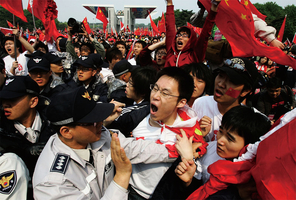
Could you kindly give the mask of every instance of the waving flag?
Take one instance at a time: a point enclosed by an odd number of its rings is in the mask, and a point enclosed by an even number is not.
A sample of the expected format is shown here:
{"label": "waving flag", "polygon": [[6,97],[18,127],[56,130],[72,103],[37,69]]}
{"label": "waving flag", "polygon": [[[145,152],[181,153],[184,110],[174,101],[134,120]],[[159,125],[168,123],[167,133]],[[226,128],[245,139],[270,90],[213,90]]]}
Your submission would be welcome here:
{"label": "waving flag", "polygon": [[124,25],[122,21],[120,21],[120,30],[123,30],[125,28]]}
{"label": "waving flag", "polygon": [[296,32],[295,32],[292,42],[292,43],[296,44]]}
{"label": "waving flag", "polygon": [[82,23],[83,23],[83,27],[84,26],[87,33],[90,34],[92,32],[90,27],[87,21],[87,17],[85,17]]}
{"label": "waving flag", "polygon": [[28,22],[25,16],[23,11],[22,0],[0,0],[0,5],[7,10],[13,14],[21,19],[22,21],[27,22]]}
{"label": "waving flag", "polygon": [[4,28],[5,27],[0,27],[0,31],[5,35],[9,34],[13,34],[13,33],[12,29]]}
{"label": "waving flag", "polygon": [[285,26],[286,20],[287,15],[286,14],[282,25],[278,34],[277,39],[282,42],[283,37],[284,33]]}
{"label": "waving flag", "polygon": [[107,18],[106,17],[102,11],[101,10],[99,6],[97,10],[96,17],[97,19],[103,22],[103,26],[104,32],[105,32],[108,22]]}
{"label": "waving flag", "polygon": [[8,25],[8,26],[12,28],[13,26],[13,24],[7,20],[6,21]]}
{"label": "waving flag", "polygon": [[[255,32],[254,23],[250,6],[250,2],[247,0],[242,0],[241,2],[234,0],[232,1],[226,0],[220,2],[219,9],[216,18],[216,24],[222,33],[229,42],[232,50],[233,56],[239,57],[265,56],[279,64],[290,66],[296,69],[296,60],[289,56],[284,53],[281,49],[274,47],[270,47],[262,43],[255,38],[254,33]],[[209,12],[211,7],[211,0],[199,0],[205,7]]]}
{"label": "waving flag", "polygon": [[149,11],[148,10],[149,14],[149,15],[151,26],[153,30],[153,32],[155,35],[159,34],[159,31],[156,25],[152,19]]}
{"label": "waving flag", "polygon": [[158,24],[158,28],[160,33],[164,32],[165,34],[166,30],[165,25],[165,20],[164,13],[162,13],[162,17]]}
{"label": "waving flag", "polygon": [[28,3],[27,9],[29,12],[34,14],[34,16],[41,20],[44,24],[45,22],[45,18],[44,11],[46,10],[47,4],[47,0],[29,0]]}

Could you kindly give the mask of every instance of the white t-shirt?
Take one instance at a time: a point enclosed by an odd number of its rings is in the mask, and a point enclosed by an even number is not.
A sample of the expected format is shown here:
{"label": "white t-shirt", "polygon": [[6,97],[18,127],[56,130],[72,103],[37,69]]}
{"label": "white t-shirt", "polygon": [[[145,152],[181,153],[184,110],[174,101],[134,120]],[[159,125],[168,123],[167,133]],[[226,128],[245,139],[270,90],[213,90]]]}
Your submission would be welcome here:
{"label": "white t-shirt", "polygon": [[134,66],[137,65],[136,62],[135,57],[133,58],[128,60],[129,63]]}
{"label": "white t-shirt", "polygon": [[221,125],[222,117],[223,116],[220,112],[218,108],[217,102],[215,101],[213,96],[202,96],[204,97],[197,98],[194,103],[192,107],[192,109],[197,113],[197,117],[199,121],[203,116],[207,116],[212,119],[212,126],[210,131],[206,136],[205,138],[207,142],[216,140],[217,133],[219,130],[219,126]]}
{"label": "white t-shirt", "polygon": [[[28,75],[28,72],[27,63],[29,60],[29,58],[24,55],[27,54],[27,51],[26,51],[22,53],[17,57],[18,64],[18,68],[16,68],[15,73],[15,75],[19,75],[24,76]],[[15,60],[15,58],[13,58],[9,55],[3,58],[4,63],[5,61],[5,66],[6,72],[9,76],[13,76],[13,75],[10,71],[12,64]]]}
{"label": "white t-shirt", "polygon": [[113,78],[115,78],[113,73],[111,69],[107,68],[102,68],[101,72],[100,70],[100,74],[102,77],[103,83],[105,83],[108,79]]}
{"label": "white t-shirt", "polygon": [[208,145],[206,154],[204,154],[204,156],[197,160],[199,160],[200,161],[202,172],[201,172],[196,175],[194,175],[194,177],[200,180],[202,180],[203,184],[204,184],[209,180],[210,176],[210,175],[207,170],[208,166],[219,160],[225,160],[225,159],[220,157],[217,153],[217,141],[212,141],[214,142],[209,142]]}

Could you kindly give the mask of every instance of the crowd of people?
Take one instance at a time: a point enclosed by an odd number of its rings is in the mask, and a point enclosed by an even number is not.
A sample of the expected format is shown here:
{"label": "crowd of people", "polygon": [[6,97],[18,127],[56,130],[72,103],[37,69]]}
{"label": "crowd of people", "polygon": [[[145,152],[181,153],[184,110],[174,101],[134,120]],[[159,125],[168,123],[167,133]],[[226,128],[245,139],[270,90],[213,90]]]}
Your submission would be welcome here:
{"label": "crowd of people", "polygon": [[[287,170],[281,174],[263,173],[261,177],[255,174],[258,170],[268,172],[268,165],[258,165],[262,152],[270,157],[273,164],[278,165],[276,159],[290,154],[295,157],[295,148],[292,137],[285,142],[289,149],[286,154],[270,155],[266,148],[259,148],[269,142],[270,147],[274,149],[280,139],[271,140],[272,137],[286,138],[295,131],[295,109],[296,69],[277,63],[266,57],[234,57],[230,55],[222,57],[222,61],[210,60],[208,42],[213,39],[218,28],[214,24],[221,0],[213,0],[201,32],[198,36],[189,26],[175,27],[174,6],[172,0],[167,0],[166,25],[166,32],[154,37],[130,33],[120,32],[118,36],[104,33],[100,30],[96,30],[90,35],[83,26],[77,33],[71,26],[67,26],[67,36],[62,34],[51,41],[41,41],[38,34],[21,33],[15,26],[11,35],[1,35],[0,84],[1,113],[0,118],[0,199],[127,199],[132,200],[157,199],[268,199],[281,196],[283,200],[295,198],[295,182],[281,177],[287,174],[295,178],[295,163],[286,160]],[[259,39],[266,40],[267,45],[282,49],[287,56],[296,57],[296,45],[286,46],[276,39],[273,28],[254,16]],[[205,10],[200,2],[201,12],[191,18],[193,24],[200,24],[199,20]],[[266,193],[263,185],[277,191]],[[284,133],[278,131],[285,127]],[[284,189],[278,185],[286,185]]]}

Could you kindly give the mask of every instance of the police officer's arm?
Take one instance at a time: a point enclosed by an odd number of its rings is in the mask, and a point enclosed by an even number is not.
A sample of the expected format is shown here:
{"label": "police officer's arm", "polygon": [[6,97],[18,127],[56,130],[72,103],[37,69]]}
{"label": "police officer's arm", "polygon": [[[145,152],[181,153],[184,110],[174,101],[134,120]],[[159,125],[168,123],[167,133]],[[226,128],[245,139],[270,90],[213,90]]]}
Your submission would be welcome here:
{"label": "police officer's arm", "polygon": [[127,156],[130,160],[132,164],[143,163],[149,164],[151,163],[170,162],[174,162],[176,158],[170,158],[169,155],[167,148],[163,145],[155,143],[155,141],[143,140],[137,140],[134,138],[126,138],[122,133],[117,130],[112,130],[113,132],[118,133],[118,137],[120,141],[121,146],[124,150]]}
{"label": "police officer's arm", "polygon": [[128,188],[130,176],[131,176],[132,168],[131,162],[130,161],[127,157],[124,150],[120,145],[119,138],[118,140],[117,134],[113,134],[112,136],[111,147],[111,153],[112,161],[113,161],[116,168],[116,173],[113,180],[120,186],[126,189]]}

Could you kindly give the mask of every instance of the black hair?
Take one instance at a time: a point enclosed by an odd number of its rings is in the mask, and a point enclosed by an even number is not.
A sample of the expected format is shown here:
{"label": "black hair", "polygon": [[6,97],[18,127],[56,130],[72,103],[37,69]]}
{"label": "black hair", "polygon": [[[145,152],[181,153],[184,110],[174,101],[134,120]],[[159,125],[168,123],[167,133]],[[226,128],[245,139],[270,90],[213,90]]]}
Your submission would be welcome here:
{"label": "black hair", "polygon": [[43,43],[44,42],[39,41],[35,46],[34,49],[37,50],[39,49],[37,48],[44,48],[47,54],[49,50],[48,51],[48,46]]}
{"label": "black hair", "polygon": [[112,62],[112,59],[122,59],[123,57],[121,52],[115,45],[114,47],[107,50],[106,55],[106,59],[108,62]]}
{"label": "black hair", "polygon": [[83,42],[80,46],[79,48],[81,52],[82,45],[83,46],[85,46],[89,48],[90,52],[90,54],[95,52],[93,51],[95,50],[92,44],[88,42]]}
{"label": "black hair", "polygon": [[193,63],[191,64],[190,64],[183,66],[183,68],[188,74],[192,73],[193,76],[199,79],[202,79],[206,83],[204,91],[205,92],[208,94],[211,94],[213,90],[213,76],[211,71],[205,64],[201,63]]}
{"label": "black hair", "polygon": [[180,33],[182,30],[182,32],[186,32],[188,34],[188,38],[190,38],[191,32],[190,28],[185,26],[180,28],[179,28],[177,32],[178,33]]}
{"label": "black hair", "polygon": [[267,88],[278,88],[282,87],[282,82],[280,78],[276,77],[273,77],[269,79],[266,85]]}
{"label": "black hair", "polygon": [[255,112],[254,109],[249,107],[240,105],[241,106],[236,106],[232,108],[223,115],[222,119],[221,126],[228,131],[232,132],[236,132],[239,136],[243,137],[246,145],[250,143],[254,143],[259,140],[259,136],[260,137],[269,131],[271,124],[270,120],[264,115],[258,112]]}
{"label": "black hair", "polygon": [[134,89],[135,94],[138,96],[142,96],[145,101],[150,101],[150,84],[154,84],[156,80],[156,73],[157,73],[155,69],[151,67],[138,67],[131,71],[132,86]]}
{"label": "black hair", "polygon": [[117,47],[118,44],[122,45],[126,48],[124,49],[127,49],[125,42],[121,41],[116,41],[114,46]]}
{"label": "black hair", "polygon": [[145,41],[139,40],[134,43],[137,44],[137,43],[141,44],[144,49],[147,45],[147,43]]}
{"label": "black hair", "polygon": [[81,44],[78,42],[77,42],[73,44],[74,48],[79,48],[80,50]]}
{"label": "black hair", "polygon": [[194,82],[192,77],[186,72],[182,69],[177,67],[166,67],[159,71],[157,75],[156,81],[161,77],[165,75],[172,78],[176,81],[178,82],[178,88],[179,96],[178,101],[179,101],[184,98],[188,101],[187,102],[189,101],[192,95],[194,88]]}

